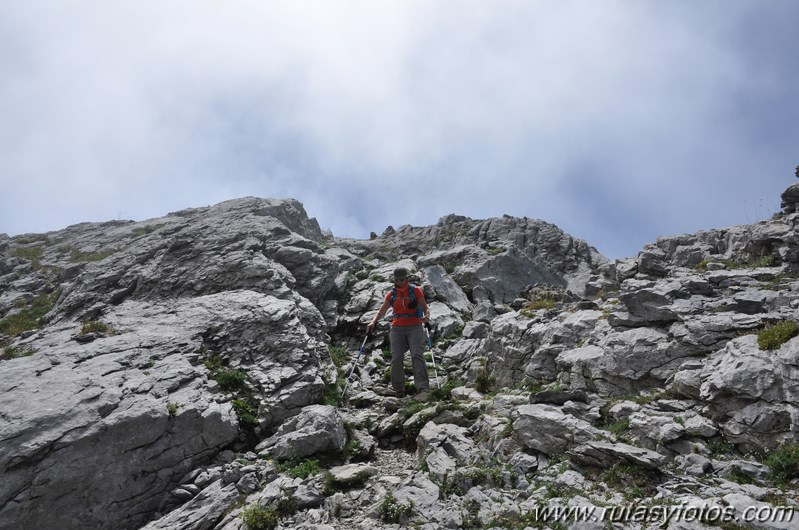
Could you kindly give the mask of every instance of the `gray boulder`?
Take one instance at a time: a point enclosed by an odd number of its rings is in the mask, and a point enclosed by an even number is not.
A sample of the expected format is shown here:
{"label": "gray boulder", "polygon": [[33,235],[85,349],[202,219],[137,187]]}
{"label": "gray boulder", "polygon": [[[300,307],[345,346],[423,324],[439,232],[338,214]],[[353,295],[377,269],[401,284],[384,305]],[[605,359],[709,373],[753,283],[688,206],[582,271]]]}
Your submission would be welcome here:
{"label": "gray boulder", "polygon": [[518,407],[512,414],[514,438],[523,449],[531,449],[551,456],[561,454],[573,446],[592,440],[602,432],[593,427],[589,423],[562,412],[559,408],[550,405],[532,404]]}
{"label": "gray boulder", "polygon": [[732,441],[753,448],[774,448],[785,443],[796,443],[796,433],[799,428],[799,353],[799,339],[793,338],[776,351],[764,351],[759,349],[756,336],[751,335],[734,339],[724,348],[709,358],[702,372],[701,399],[708,403],[713,418],[720,423],[725,435]]}
{"label": "gray boulder", "polygon": [[319,454],[337,454],[342,452],[346,443],[347,439],[343,421],[336,408],[323,405],[312,405],[305,408],[297,415],[282,424],[275,434],[257,446],[257,450],[263,455],[267,455],[279,460],[287,460],[293,458],[304,458]]}

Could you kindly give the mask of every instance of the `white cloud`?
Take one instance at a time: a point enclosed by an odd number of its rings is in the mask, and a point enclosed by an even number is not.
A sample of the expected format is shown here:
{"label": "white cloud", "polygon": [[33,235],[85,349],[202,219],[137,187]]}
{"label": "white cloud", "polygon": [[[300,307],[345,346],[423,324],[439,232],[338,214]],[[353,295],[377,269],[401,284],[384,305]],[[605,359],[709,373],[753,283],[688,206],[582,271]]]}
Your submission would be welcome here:
{"label": "white cloud", "polygon": [[[374,1],[320,2],[191,1],[107,3],[87,2],[33,2],[0,8],[0,152],[5,193],[0,197],[0,231],[17,232],[54,229],[73,222],[122,216],[140,218],[244,195],[299,198],[322,225],[340,235],[364,237],[391,224],[429,224],[450,211],[480,218],[508,213],[550,220],[612,255],[629,254],[658,235],[747,221],[739,210],[760,191],[771,200],[787,185],[790,142],[770,142],[752,135],[746,117],[760,122],[787,79],[796,80],[794,39],[784,31],[784,60],[757,61],[738,41],[757,2],[691,4],[610,2],[472,2]],[[771,135],[796,133],[797,127],[787,120],[768,129]],[[774,24],[784,14],[774,6],[761,20]],[[760,106],[746,115],[741,104]]]}

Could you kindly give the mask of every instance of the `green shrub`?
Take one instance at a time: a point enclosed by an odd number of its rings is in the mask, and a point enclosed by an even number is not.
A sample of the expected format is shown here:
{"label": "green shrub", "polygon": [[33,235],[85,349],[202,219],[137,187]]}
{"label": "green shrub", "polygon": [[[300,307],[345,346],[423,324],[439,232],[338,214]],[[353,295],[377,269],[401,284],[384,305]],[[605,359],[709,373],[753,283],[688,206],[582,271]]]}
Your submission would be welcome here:
{"label": "green shrub", "polygon": [[49,243],[49,237],[45,234],[30,234],[24,235],[16,236],[12,238],[14,242],[21,245],[25,245],[40,242]]}
{"label": "green shrub", "polygon": [[131,232],[131,237],[138,237],[149,234],[166,225],[164,224],[157,224],[155,225],[146,225],[142,227],[138,227],[134,228]]}
{"label": "green shrub", "polygon": [[233,391],[245,389],[246,378],[246,374],[240,370],[221,369],[214,376],[214,378],[219,385],[221,390],[226,391]]}
{"label": "green shrub", "polygon": [[75,248],[70,248],[70,262],[76,263],[89,262],[98,262],[116,253],[116,250],[111,250],[94,253],[83,252]]}
{"label": "green shrub", "polygon": [[329,345],[328,350],[331,357],[332,362],[337,368],[341,368],[347,361],[347,351],[346,347],[338,345]]}
{"label": "green shrub", "polygon": [[630,422],[629,418],[624,418],[607,426],[607,430],[614,434],[614,435],[618,436],[629,430]]}
{"label": "green shrub", "polygon": [[214,373],[222,368],[222,361],[220,355],[209,355],[203,358],[203,364],[210,372]]}
{"label": "green shrub", "polygon": [[739,466],[732,466],[730,473],[728,478],[732,481],[741,484],[754,484],[754,479],[742,471]]}
{"label": "green shrub", "polygon": [[53,307],[61,292],[53,292],[55,293],[41,295],[34,299],[30,304],[23,307],[20,311],[0,320],[0,333],[14,336],[26,331],[40,328],[44,322],[43,318]]}
{"label": "green shrub", "polygon": [[0,360],[9,360],[22,357],[32,356],[36,351],[32,349],[27,347],[15,347],[8,345],[4,346],[0,343],[0,347],[2,347],[2,353],[0,353]]}
{"label": "green shrub", "polygon": [[455,388],[465,386],[464,382],[458,379],[449,379],[441,388],[437,388],[432,391],[432,398],[437,401],[448,401],[452,399],[452,390]]}
{"label": "green shrub", "polygon": [[485,394],[491,391],[496,383],[496,378],[492,376],[488,368],[488,361],[484,359],[482,368],[477,373],[475,381],[475,388],[481,393]]}
{"label": "green shrub", "polygon": [[770,467],[772,476],[777,480],[781,482],[789,482],[795,478],[799,478],[799,445],[786,445],[770,453],[767,457],[765,463]]}
{"label": "green shrub", "polygon": [[20,247],[12,249],[9,253],[10,256],[17,257],[30,261],[33,270],[37,270],[41,269],[41,265],[40,261],[44,248],[43,246],[35,246],[31,247]]}
{"label": "green shrub", "polygon": [[80,336],[86,335],[90,333],[103,333],[110,336],[116,334],[112,327],[100,321],[93,320],[83,324],[79,333],[77,334]]}
{"label": "green shrub", "polygon": [[656,473],[639,466],[628,464],[616,464],[599,475],[601,480],[610,487],[622,492],[625,499],[629,501],[638,498],[650,497],[657,492],[656,487],[658,483]]}
{"label": "green shrub", "polygon": [[322,398],[322,404],[335,407],[341,407],[341,396],[339,386],[335,384],[329,384],[324,387]]}
{"label": "green shrub", "polygon": [[392,493],[388,493],[382,502],[379,509],[380,518],[383,522],[391,524],[401,524],[405,519],[410,518],[414,512],[413,502],[402,503],[397,500]]}
{"label": "green shrub", "polygon": [[245,429],[252,428],[258,425],[259,421],[257,415],[257,407],[246,400],[242,399],[235,399],[231,402],[237,416],[240,426]]}
{"label": "green shrub", "polygon": [[761,350],[770,350],[777,349],[790,339],[799,334],[799,324],[792,321],[783,321],[774,324],[759,332],[757,336],[758,345]]}
{"label": "green shrub", "polygon": [[178,409],[181,405],[177,403],[174,403],[171,402],[167,403],[167,409],[169,417],[175,417],[177,414]]}
{"label": "green shrub", "polygon": [[251,504],[242,510],[240,517],[248,530],[274,530],[277,526],[279,521],[277,513],[272,509],[255,504]]}
{"label": "green shrub", "polygon": [[320,470],[320,465],[318,459],[309,459],[299,460],[295,458],[292,458],[276,467],[279,472],[282,472],[293,478],[298,478],[305,479],[312,475],[316,475]]}

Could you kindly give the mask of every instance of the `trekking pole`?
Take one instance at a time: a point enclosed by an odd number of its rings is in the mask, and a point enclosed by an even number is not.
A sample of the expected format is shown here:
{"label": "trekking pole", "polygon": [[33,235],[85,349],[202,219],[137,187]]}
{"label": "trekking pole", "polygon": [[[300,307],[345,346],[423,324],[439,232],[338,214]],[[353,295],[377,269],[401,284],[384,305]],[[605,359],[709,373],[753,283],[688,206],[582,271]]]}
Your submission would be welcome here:
{"label": "trekking pole", "polygon": [[426,322],[425,327],[427,338],[428,344],[430,349],[431,357],[433,364],[437,387],[440,389],[440,384],[437,373],[437,369],[434,356],[432,343],[429,331],[430,329],[430,324]]}
{"label": "trekking pole", "polygon": [[368,332],[365,337],[358,353],[355,360],[346,377],[345,386],[344,386],[341,394],[340,399],[343,399],[346,393],[349,384],[349,380],[354,370],[357,365],[360,358],[364,351],[366,343],[370,335]]}

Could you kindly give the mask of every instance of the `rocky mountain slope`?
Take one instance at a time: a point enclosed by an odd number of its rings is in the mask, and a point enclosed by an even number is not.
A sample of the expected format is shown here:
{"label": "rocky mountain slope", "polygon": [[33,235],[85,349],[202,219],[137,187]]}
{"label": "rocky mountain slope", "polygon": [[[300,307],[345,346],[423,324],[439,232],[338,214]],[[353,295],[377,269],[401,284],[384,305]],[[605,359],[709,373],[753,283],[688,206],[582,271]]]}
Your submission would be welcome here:
{"label": "rocky mountain slope", "polygon": [[[658,239],[633,258],[610,262],[589,245],[542,221],[505,217],[480,221],[450,214],[434,226],[391,228],[367,241],[342,239],[323,232],[297,201],[245,198],[141,222],[84,223],[51,233],[0,238],[0,528],[238,529],[243,528],[608,528],[799,528],[799,482],[799,337],[799,243],[796,232],[799,185],[783,193],[783,212],[761,223]],[[430,303],[433,323],[431,378],[439,386],[428,404],[380,396],[387,383],[387,321],[368,340],[355,367],[365,325],[379,306],[394,267],[409,267]],[[568,506],[595,521],[576,521],[576,515],[543,512]],[[339,399],[345,375],[352,370],[347,396]]]}

